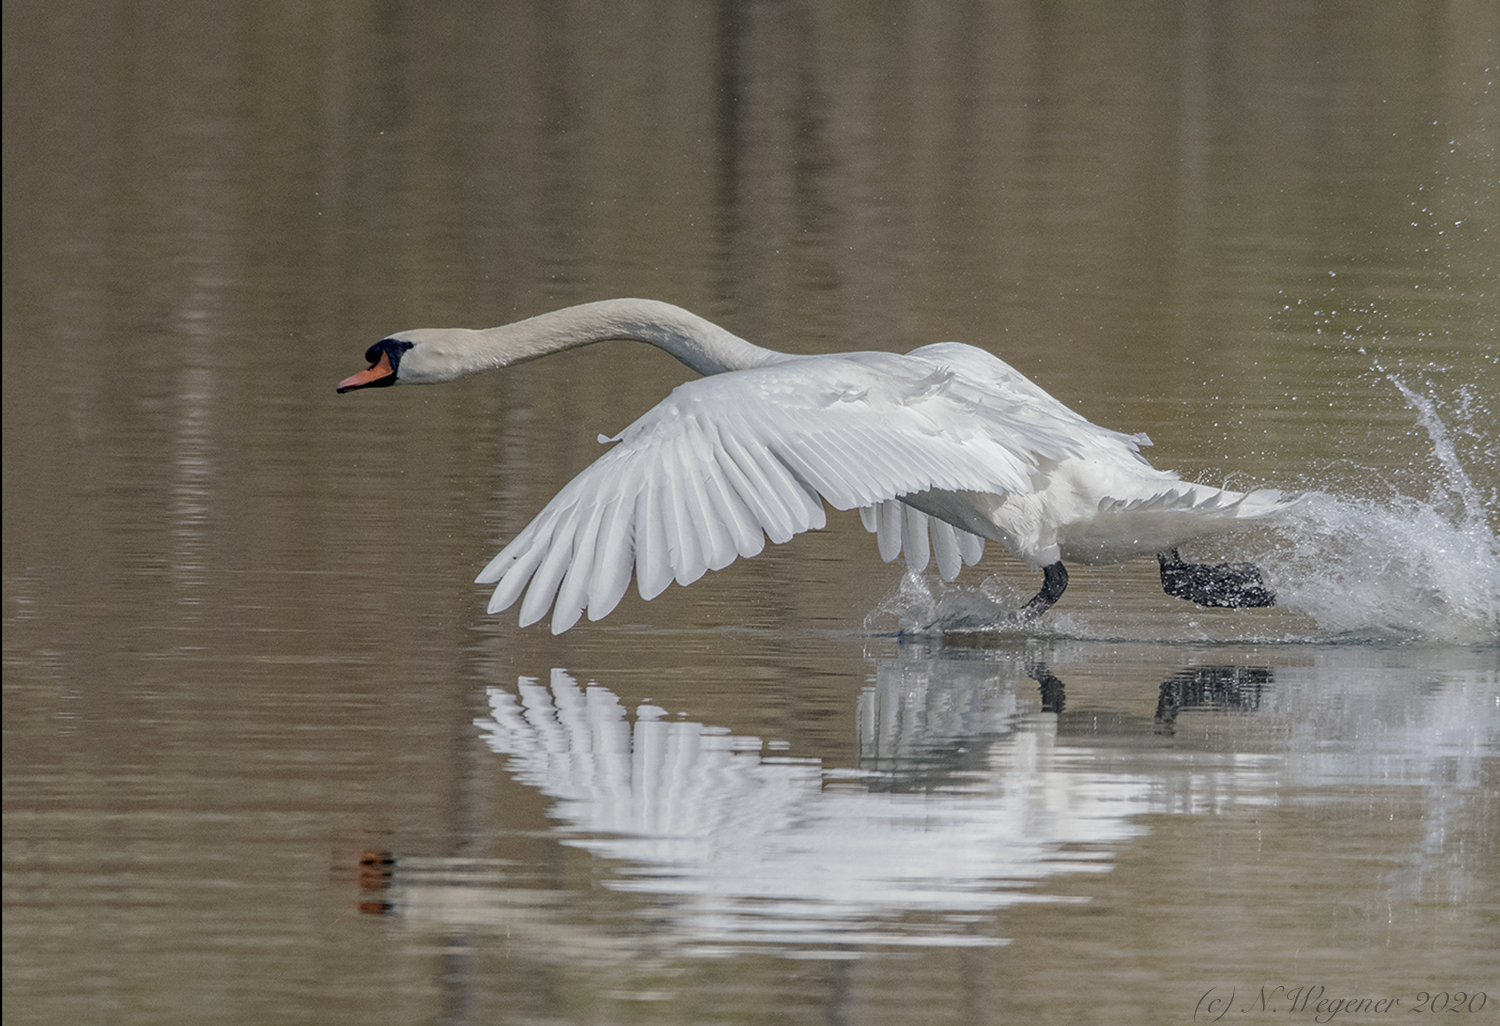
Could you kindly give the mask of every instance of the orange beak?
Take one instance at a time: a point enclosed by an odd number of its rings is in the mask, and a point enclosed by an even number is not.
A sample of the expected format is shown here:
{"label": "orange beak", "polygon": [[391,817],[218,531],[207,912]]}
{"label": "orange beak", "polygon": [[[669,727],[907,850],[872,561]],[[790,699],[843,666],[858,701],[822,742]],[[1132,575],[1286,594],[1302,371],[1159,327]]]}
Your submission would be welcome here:
{"label": "orange beak", "polygon": [[369,386],[393,375],[395,372],[391,365],[388,353],[382,352],[378,360],[367,369],[342,380],[337,387],[337,392],[341,394],[351,390]]}

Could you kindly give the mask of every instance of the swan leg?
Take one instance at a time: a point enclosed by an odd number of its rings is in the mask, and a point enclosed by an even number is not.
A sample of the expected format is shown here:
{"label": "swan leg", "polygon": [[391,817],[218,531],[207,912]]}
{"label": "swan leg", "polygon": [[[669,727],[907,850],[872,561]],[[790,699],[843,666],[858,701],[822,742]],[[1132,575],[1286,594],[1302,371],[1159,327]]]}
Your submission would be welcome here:
{"label": "swan leg", "polygon": [[1049,609],[1062,595],[1068,584],[1068,575],[1063,563],[1059,561],[1044,568],[1043,584],[1039,592],[1012,615],[1017,622],[1025,623],[1036,619]]}
{"label": "swan leg", "polygon": [[1029,677],[1038,683],[1041,700],[1041,708],[1043,712],[1062,713],[1065,705],[1065,690],[1063,682],[1054,675],[1043,661],[1027,662],[1026,672]]}
{"label": "swan leg", "polygon": [[1267,607],[1274,604],[1275,594],[1265,583],[1259,568],[1249,563],[1191,564],[1183,561],[1177,549],[1173,548],[1157,554],[1164,593],[1202,606],[1235,608],[1248,607]]}

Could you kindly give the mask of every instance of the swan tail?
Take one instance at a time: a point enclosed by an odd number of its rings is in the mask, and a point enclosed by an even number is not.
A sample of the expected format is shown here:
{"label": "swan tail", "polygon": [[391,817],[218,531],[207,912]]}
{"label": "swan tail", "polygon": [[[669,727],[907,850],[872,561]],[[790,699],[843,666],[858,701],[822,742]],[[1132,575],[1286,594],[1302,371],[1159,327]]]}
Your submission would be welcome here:
{"label": "swan tail", "polygon": [[1197,540],[1253,526],[1286,510],[1292,504],[1283,500],[1279,492],[1268,490],[1241,493],[1177,481],[1157,492],[1128,499],[1105,498],[1099,501],[1096,513],[1066,526],[1061,535],[1063,558],[1092,564],[1121,562],[1139,556],[1155,554]]}
{"label": "swan tail", "polygon": [[1209,516],[1225,520],[1246,520],[1259,519],[1279,514],[1290,508],[1298,500],[1285,500],[1281,492],[1274,489],[1263,489],[1242,493],[1200,485],[1182,484],[1148,496],[1131,499],[1106,498],[1099,503],[1099,511],[1103,514],[1187,513],[1195,517]]}

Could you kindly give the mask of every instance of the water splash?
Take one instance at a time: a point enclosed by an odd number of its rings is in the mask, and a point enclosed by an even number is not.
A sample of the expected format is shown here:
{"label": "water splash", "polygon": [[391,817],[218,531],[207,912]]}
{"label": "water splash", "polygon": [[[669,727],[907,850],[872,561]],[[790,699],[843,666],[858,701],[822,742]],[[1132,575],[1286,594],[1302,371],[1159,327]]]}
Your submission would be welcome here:
{"label": "water splash", "polygon": [[[1433,455],[1442,473],[1430,497],[1434,505],[1456,522],[1483,523],[1486,505],[1478,487],[1471,480],[1457,453],[1449,430],[1439,413],[1436,402],[1431,396],[1414,391],[1393,373],[1385,372],[1385,377],[1393,384],[1416,414],[1418,423],[1427,431],[1433,446]],[[1460,389],[1458,415],[1471,424],[1481,412],[1472,385]],[[1492,441],[1487,453],[1492,462],[1500,458]],[[1495,506],[1498,496],[1491,492],[1490,505]]]}
{"label": "water splash", "polygon": [[[1235,640],[1302,642],[1500,644],[1500,543],[1493,525],[1497,503],[1469,474],[1454,442],[1455,426],[1445,421],[1438,401],[1376,365],[1399,392],[1431,439],[1435,481],[1425,498],[1395,493],[1379,501],[1310,490],[1271,527],[1225,542],[1223,553],[1194,552],[1197,558],[1247,559],[1260,565],[1285,609],[1301,615],[1299,623],[1271,619],[1267,611],[1249,611],[1215,621],[1210,630],[1231,631]],[[1094,623],[1095,611],[1053,610],[1040,622],[1021,629],[1007,623],[1007,615],[1031,595],[1024,582],[994,576],[976,585],[951,585],[907,574],[897,589],[865,621],[868,630],[895,622],[898,633],[1015,632],[1074,636],[1119,635],[1120,623]],[[1485,428],[1490,416],[1472,389],[1462,390],[1452,409],[1458,432],[1476,443],[1481,461],[1495,447]],[[1204,640],[1203,627],[1185,603],[1178,621],[1165,625],[1137,620],[1125,630],[1155,634],[1165,626],[1169,638]]]}
{"label": "water splash", "polygon": [[[1289,513],[1277,533],[1278,547],[1256,554],[1278,586],[1280,601],[1312,615],[1322,629],[1337,633],[1369,633],[1393,638],[1467,644],[1493,644],[1500,640],[1500,542],[1491,523],[1496,498],[1492,493],[1488,502],[1466,469],[1434,396],[1413,389],[1400,377],[1377,364],[1375,368],[1398,390],[1431,440],[1435,480],[1426,498],[1395,495],[1383,502],[1357,501],[1314,490]],[[1454,416],[1477,438],[1476,423],[1487,418],[1472,389],[1461,390]]]}
{"label": "water splash", "polygon": [[1500,544],[1480,519],[1454,524],[1431,502],[1408,498],[1383,505],[1316,492],[1306,495],[1275,532],[1276,545],[1250,556],[1259,563],[1277,590],[1279,604],[1309,614],[1323,632],[1353,640],[1390,641],[1428,641],[1463,644],[1485,644],[1500,641]]}
{"label": "water splash", "polygon": [[905,635],[922,635],[963,632],[1001,632],[1018,630],[1009,617],[1028,598],[1016,587],[1013,594],[1003,596],[994,594],[997,586],[1003,591],[1005,585],[1004,578],[992,577],[980,584],[971,586],[945,583],[932,576],[906,572],[894,592],[887,596],[865,619],[864,628],[872,633],[890,633],[889,627],[894,624],[894,633]]}

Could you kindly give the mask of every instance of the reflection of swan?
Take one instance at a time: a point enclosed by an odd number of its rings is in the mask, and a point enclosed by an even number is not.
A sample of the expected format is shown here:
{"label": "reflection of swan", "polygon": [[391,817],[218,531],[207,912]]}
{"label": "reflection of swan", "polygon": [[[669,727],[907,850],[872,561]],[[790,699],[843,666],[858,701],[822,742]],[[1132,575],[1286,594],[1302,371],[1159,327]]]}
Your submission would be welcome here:
{"label": "reflection of swan", "polygon": [[[1013,692],[997,685],[976,696],[969,714],[943,722],[958,730],[980,729],[992,736],[981,764],[951,788],[901,794],[884,788],[888,781],[827,772],[817,760],[762,756],[760,739],[737,737],[696,722],[666,719],[664,710],[642,705],[632,725],[615,695],[596,684],[581,689],[567,673],[554,669],[549,688],[523,677],[517,692],[490,688],[491,719],[478,722],[491,749],[510,755],[510,773],[557,801],[549,813],[567,824],[564,842],[621,862],[622,873],[606,883],[616,890],[675,896],[674,916],[681,930],[699,944],[994,944],[996,939],[976,934],[968,914],[1046,898],[1023,889],[1053,874],[1109,869],[1108,848],[1145,831],[1131,821],[1150,799],[1146,781],[1128,774],[1093,772],[1054,751],[1054,717],[1016,718]],[[900,916],[915,912],[940,918],[898,926]]]}
{"label": "reflection of swan", "polygon": [[[1117,849],[1161,814],[1287,815],[1303,830],[1301,808],[1319,808],[1318,822],[1367,821],[1372,795],[1381,789],[1410,819],[1392,825],[1384,871],[1369,878],[1373,904],[1437,899],[1455,908],[1480,906],[1492,888],[1493,840],[1480,807],[1500,736],[1494,655],[1491,651],[1323,649],[1289,654],[1291,665],[1197,667],[1154,645],[1130,650],[1077,646],[1015,650],[904,646],[896,659],[879,659],[855,709],[856,764],[848,768],[763,754],[764,744],[644,705],[631,716],[612,692],[554,669],[549,687],[525,677],[516,689],[489,689],[490,718],[477,722],[490,749],[507,755],[507,774],[551,799],[549,839],[599,858],[559,890],[555,854],[534,862],[404,854],[361,875],[362,905],[432,927],[464,924],[527,938],[528,949],[565,964],[648,960],[666,954],[721,954],[754,944],[803,953],[881,946],[994,944],[1000,920],[983,913],[1072,890],[1058,874],[1108,868]],[[1095,707],[1059,716],[1037,713],[1030,671],[1044,659],[1062,678],[1086,677],[1102,664],[1165,681],[1179,729],[1166,740],[1152,715],[1154,689],[1141,689],[1135,715]],[[635,896],[624,908],[646,928],[620,930],[618,899],[598,896],[624,891]],[[1294,872],[1319,856],[1281,852],[1274,863]]]}
{"label": "reflection of swan", "polygon": [[681,308],[650,300],[615,300],[576,306],[490,330],[424,329],[397,333],[369,348],[370,368],[341,381],[338,391],[402,383],[434,383],[607,339],[633,339],[659,346],[708,379],[685,384],[612,440],[620,443],[567,485],[477,578],[497,585],[489,609],[499,612],[525,593],[520,623],[535,623],[553,606],[552,631],[565,631],[586,611],[596,620],[615,608],[635,571],[639,593],[650,600],[675,579],[683,585],[763,548],[765,535],[779,543],[825,522],[823,504],[858,510],[887,561],[904,551],[909,565],[920,570],[933,555],[945,580],[980,557],[985,538],[1004,544],[1045,575],[1042,590],[1021,610],[1024,619],[1041,613],[1059,598],[1068,582],[1063,560],[1102,564],[1161,553],[1163,587],[1171,594],[1207,605],[1267,605],[1272,600],[1254,567],[1184,564],[1175,546],[1283,508],[1275,492],[1238,493],[1191,483],[1150,466],[1138,452],[1149,440],[1092,425],[993,355],[971,346],[942,342],[902,355],[870,352],[798,357],[758,347]]}
{"label": "reflection of swan", "polygon": [[1160,729],[1169,733],[1173,731],[1178,717],[1184,710],[1209,711],[1232,710],[1252,713],[1259,707],[1264,691],[1272,685],[1274,678],[1270,670],[1264,667],[1220,666],[1209,665],[1186,668],[1174,674],[1160,685],[1155,721]]}

